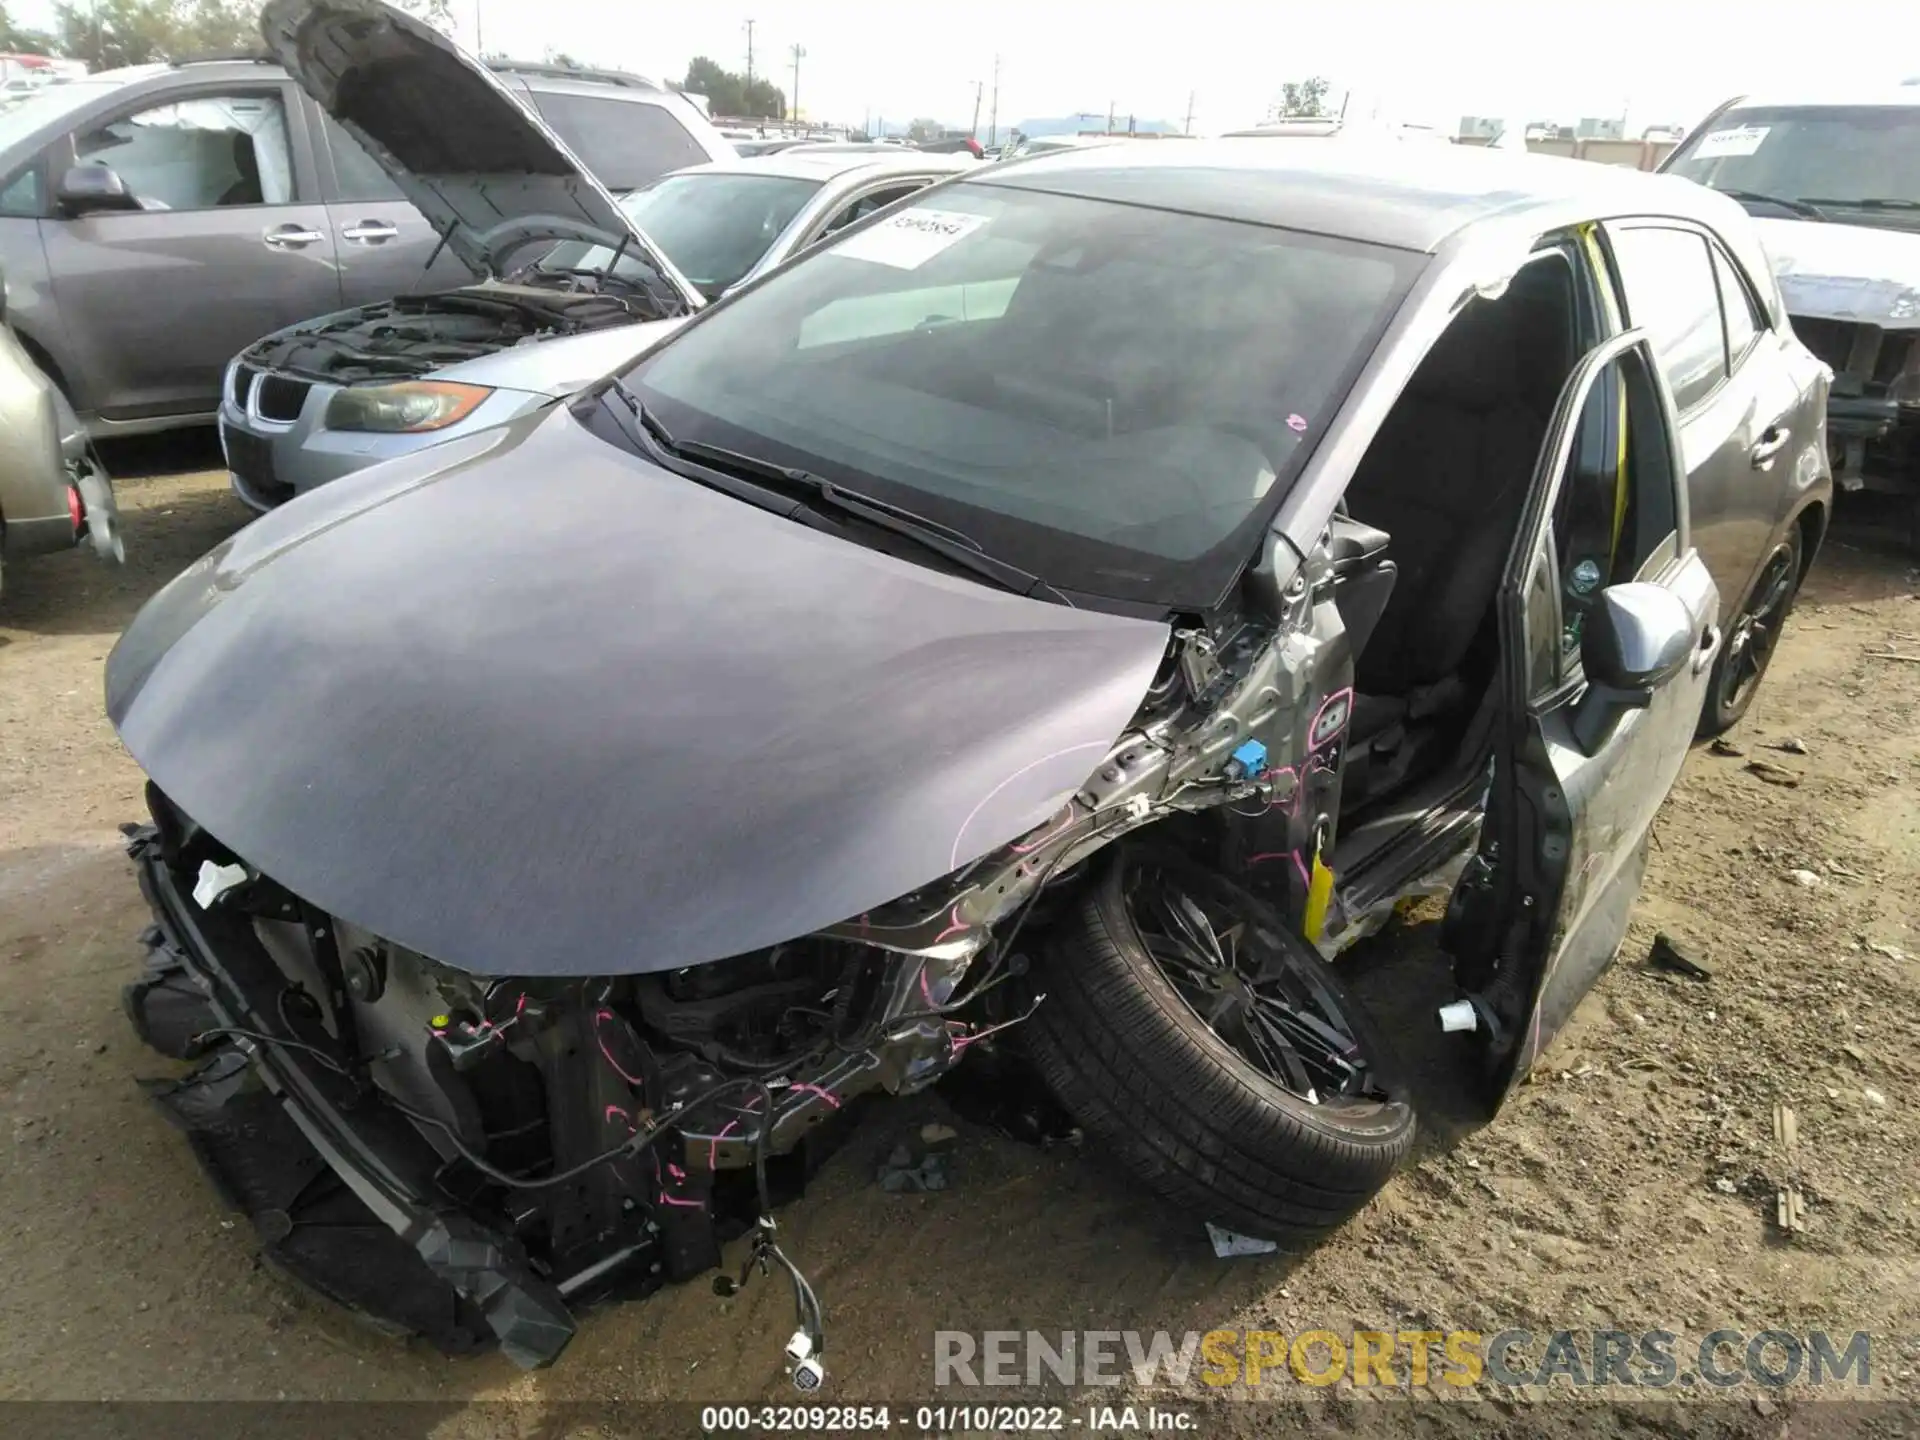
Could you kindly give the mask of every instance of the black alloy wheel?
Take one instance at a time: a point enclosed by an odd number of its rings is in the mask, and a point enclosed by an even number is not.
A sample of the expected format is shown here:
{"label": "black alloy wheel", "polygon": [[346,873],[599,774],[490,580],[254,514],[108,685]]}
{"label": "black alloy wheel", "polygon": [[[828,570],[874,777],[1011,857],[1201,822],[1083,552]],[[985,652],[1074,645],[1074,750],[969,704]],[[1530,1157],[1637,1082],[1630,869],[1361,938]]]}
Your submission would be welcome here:
{"label": "black alloy wheel", "polygon": [[1413,1144],[1416,1116],[1382,1038],[1331,967],[1275,909],[1229,878],[1174,851],[1123,843],[1092,878],[1033,980],[1046,997],[1022,1030],[1035,1064],[1067,1109],[1144,1181],[1191,1214],[1241,1233],[1298,1244],[1321,1237],[1359,1209],[1388,1178]]}

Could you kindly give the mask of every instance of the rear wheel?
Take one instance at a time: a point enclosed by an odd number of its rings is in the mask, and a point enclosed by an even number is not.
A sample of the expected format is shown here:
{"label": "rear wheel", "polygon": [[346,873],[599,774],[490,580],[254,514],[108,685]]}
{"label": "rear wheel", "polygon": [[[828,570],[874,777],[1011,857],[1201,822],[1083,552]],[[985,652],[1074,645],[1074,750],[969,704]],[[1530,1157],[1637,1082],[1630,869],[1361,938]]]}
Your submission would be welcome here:
{"label": "rear wheel", "polygon": [[1175,854],[1124,845],[1094,882],[1036,978],[1047,997],[1025,1029],[1035,1063],[1067,1108],[1149,1185],[1196,1216],[1246,1234],[1297,1244],[1320,1237],[1354,1213],[1385,1183],[1413,1144],[1416,1117],[1377,1033],[1327,965],[1270,906],[1221,875]]}
{"label": "rear wheel", "polygon": [[1803,543],[1800,529],[1796,524],[1770,554],[1741,611],[1727,628],[1720,655],[1714,667],[1697,732],[1702,738],[1717,735],[1734,726],[1747,712],[1771,661],[1782,629],[1796,597],[1802,573]]}

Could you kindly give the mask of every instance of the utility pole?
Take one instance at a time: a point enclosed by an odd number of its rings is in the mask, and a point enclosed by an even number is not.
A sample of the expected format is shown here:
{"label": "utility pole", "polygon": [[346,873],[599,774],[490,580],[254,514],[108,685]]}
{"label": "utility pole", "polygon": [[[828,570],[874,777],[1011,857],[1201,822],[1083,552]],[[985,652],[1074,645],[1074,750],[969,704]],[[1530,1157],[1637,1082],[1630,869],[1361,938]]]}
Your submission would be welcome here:
{"label": "utility pole", "polygon": [[1197,92],[1190,92],[1189,100],[1183,130],[1184,134],[1190,135],[1193,118],[1195,101]]}
{"label": "utility pole", "polygon": [[750,94],[754,76],[753,71],[753,34],[756,20],[749,18],[744,23],[746,38],[745,93],[743,97],[743,108],[750,108],[752,104]]}
{"label": "utility pole", "polygon": [[484,43],[483,16],[483,0],[475,0],[474,7],[476,37],[475,42],[475,54],[484,59],[486,54]]}
{"label": "utility pole", "polygon": [[799,117],[799,79],[800,61],[807,55],[804,47],[797,42],[791,46],[792,64],[792,89],[788,107],[790,120],[798,122]]}
{"label": "utility pole", "polygon": [[997,146],[997,118],[998,96],[1000,85],[1000,57],[996,54],[994,60],[991,109],[990,114],[990,128],[989,147]]}
{"label": "utility pole", "polygon": [[1115,108],[1115,102],[1110,100],[1110,105],[1108,113],[1105,133],[1111,136],[1114,132]]}
{"label": "utility pole", "polygon": [[969,134],[977,141],[977,132],[984,86],[984,82],[976,81],[976,97],[973,109],[973,116]]}

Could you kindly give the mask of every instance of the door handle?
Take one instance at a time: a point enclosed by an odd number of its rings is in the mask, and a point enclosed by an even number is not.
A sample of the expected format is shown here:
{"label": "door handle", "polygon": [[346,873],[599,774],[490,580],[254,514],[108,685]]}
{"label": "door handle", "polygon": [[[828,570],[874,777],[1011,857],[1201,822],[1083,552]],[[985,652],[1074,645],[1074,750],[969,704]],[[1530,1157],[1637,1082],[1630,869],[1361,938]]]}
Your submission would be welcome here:
{"label": "door handle", "polygon": [[287,224],[264,232],[262,237],[263,241],[269,248],[282,249],[301,249],[324,240],[325,236],[322,232],[304,227],[298,224]]}
{"label": "door handle", "polygon": [[356,244],[373,245],[397,238],[399,233],[397,227],[389,223],[369,220],[363,220],[356,225],[341,229],[341,238]]}
{"label": "door handle", "polygon": [[1692,665],[1693,674],[1698,675],[1710,668],[1717,658],[1722,640],[1722,630],[1716,625],[1709,625],[1702,633],[1700,642],[1694,654]]}
{"label": "door handle", "polygon": [[1765,469],[1791,439],[1791,431],[1786,427],[1774,425],[1768,428],[1750,451],[1750,459],[1754,469]]}

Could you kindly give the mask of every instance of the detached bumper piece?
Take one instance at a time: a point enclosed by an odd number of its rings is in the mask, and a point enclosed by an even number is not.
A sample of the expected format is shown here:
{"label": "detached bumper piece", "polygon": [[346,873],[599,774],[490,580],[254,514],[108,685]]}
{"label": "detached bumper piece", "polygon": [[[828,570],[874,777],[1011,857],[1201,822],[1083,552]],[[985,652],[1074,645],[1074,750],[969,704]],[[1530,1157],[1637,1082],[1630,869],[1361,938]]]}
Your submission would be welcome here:
{"label": "detached bumper piece", "polygon": [[157,923],[145,934],[149,953],[143,975],[123,992],[128,1015],[144,1042],[175,1058],[206,1057],[183,1081],[149,1083],[147,1090],[184,1132],[225,1203],[251,1219],[268,1262],[390,1333],[418,1334],[449,1355],[473,1352],[494,1340],[514,1363],[530,1368],[552,1363],[572,1338],[576,1325],[558,1289],[527,1266],[522,1247],[437,1198],[430,1179],[439,1160],[400,1116],[357,1093],[354,1083],[290,1046],[238,1036],[202,1048],[194,1038],[224,1027],[291,1041],[277,1013],[280,974],[242,919],[194,910],[163,862],[156,830],[140,826],[129,832],[128,850]]}

